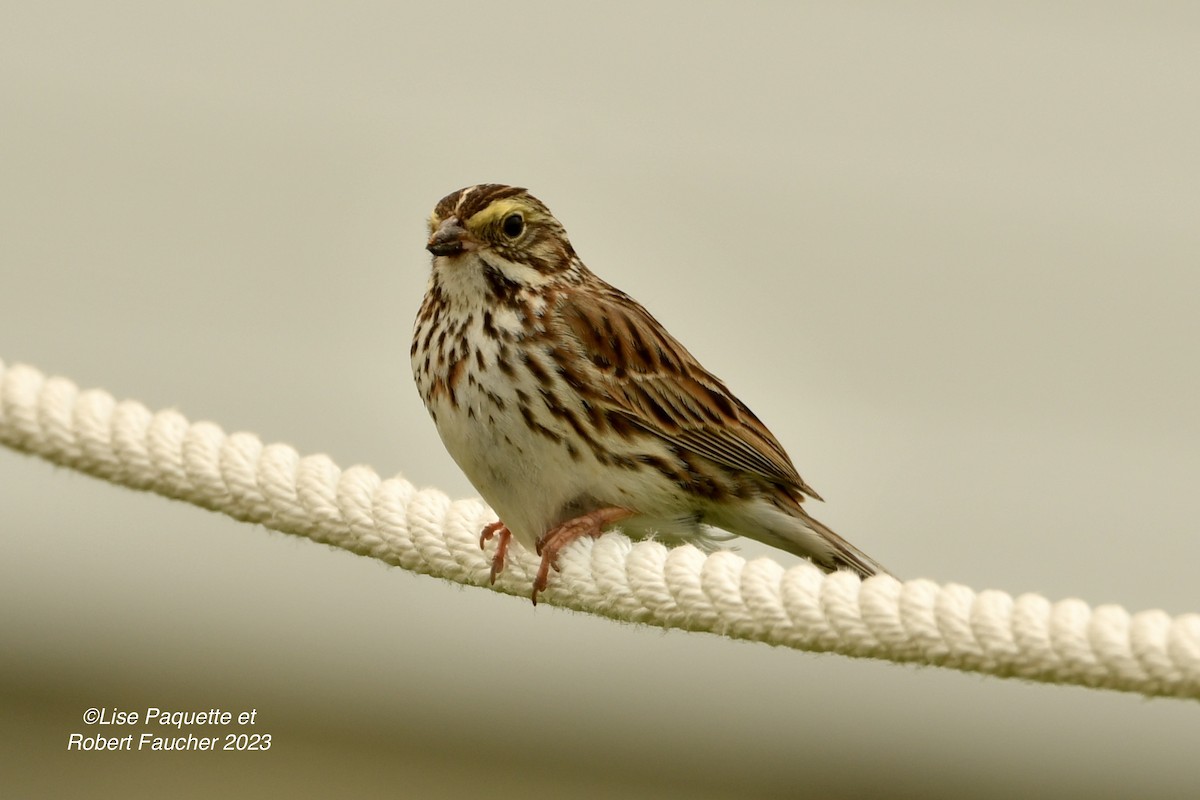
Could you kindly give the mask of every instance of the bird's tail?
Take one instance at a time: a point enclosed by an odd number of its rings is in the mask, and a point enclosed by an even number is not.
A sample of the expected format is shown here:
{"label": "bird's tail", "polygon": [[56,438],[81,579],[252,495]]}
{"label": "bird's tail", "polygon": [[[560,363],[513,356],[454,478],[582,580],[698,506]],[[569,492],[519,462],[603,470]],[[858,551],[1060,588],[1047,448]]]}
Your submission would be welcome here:
{"label": "bird's tail", "polygon": [[878,574],[890,574],[884,567],[805,511],[798,497],[780,494],[765,501],[760,498],[740,505],[723,507],[708,515],[706,520],[719,528],[758,540],[777,548],[811,560],[819,567],[829,572],[845,568],[865,578]]}
{"label": "bird's tail", "polygon": [[796,553],[809,557],[821,568],[831,572],[840,569],[849,569],[864,578],[879,574],[891,575],[887,569],[818,520],[809,515],[801,509],[800,518],[803,524],[819,536],[829,547],[829,553],[815,553],[811,551]]}

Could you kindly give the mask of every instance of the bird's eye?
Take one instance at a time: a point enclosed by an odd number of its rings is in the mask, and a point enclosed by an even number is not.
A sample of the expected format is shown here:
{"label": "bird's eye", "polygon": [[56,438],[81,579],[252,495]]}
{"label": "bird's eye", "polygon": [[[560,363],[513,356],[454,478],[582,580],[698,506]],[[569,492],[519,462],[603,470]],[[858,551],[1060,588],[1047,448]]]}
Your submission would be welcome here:
{"label": "bird's eye", "polygon": [[518,237],[523,233],[525,225],[523,218],[520,213],[513,213],[506,217],[502,224],[503,233],[509,238],[514,239]]}

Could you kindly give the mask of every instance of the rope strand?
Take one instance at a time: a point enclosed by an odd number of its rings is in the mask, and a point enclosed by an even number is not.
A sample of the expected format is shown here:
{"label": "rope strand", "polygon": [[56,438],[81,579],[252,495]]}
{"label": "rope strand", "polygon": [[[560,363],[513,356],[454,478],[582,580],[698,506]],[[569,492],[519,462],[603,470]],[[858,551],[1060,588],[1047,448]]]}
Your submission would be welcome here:
{"label": "rope strand", "polygon": [[[966,586],[878,576],[863,581],[846,571],[827,575],[807,562],[788,569],[766,558],[749,562],[728,550],[706,555],[689,545],[668,549],[655,541],[635,542],[611,532],[596,540],[579,541],[562,552],[561,571],[539,598],[546,603],[626,621],[712,633],[798,649],[937,666],[998,676],[1167,696],[1200,698],[1200,614],[1171,616],[1158,609],[1132,614],[1115,605],[1092,608],[1076,598],[1053,603],[1035,593],[1015,597],[1000,591],[975,592]],[[172,409],[153,413],[135,401],[118,402],[102,390],[82,391],[64,377],[47,378],[33,367],[0,363],[0,444],[129,488],[152,492],[429,575],[472,586],[488,586],[491,554],[479,548],[479,533],[495,516],[480,500],[451,501],[442,491],[416,488],[401,477],[383,480],[367,466],[341,469],[325,455],[302,456],[285,444],[264,445],[251,433],[228,434],[211,422],[192,423]],[[538,557],[514,545],[494,590],[528,597],[538,565]]]}

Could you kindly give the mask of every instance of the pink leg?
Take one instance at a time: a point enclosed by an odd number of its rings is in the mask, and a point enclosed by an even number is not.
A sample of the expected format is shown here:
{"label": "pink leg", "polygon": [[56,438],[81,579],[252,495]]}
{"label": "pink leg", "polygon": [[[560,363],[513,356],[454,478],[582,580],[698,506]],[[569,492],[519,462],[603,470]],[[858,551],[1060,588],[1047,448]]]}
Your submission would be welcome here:
{"label": "pink leg", "polygon": [[512,535],[503,522],[498,520],[485,526],[481,533],[480,540],[480,548],[484,549],[488,541],[494,536],[499,535],[496,551],[492,560],[489,582],[493,585],[497,576],[504,568],[508,546]]}
{"label": "pink leg", "polygon": [[599,537],[604,527],[633,515],[633,511],[623,508],[612,507],[596,510],[564,522],[549,531],[536,542],[537,552],[542,558],[537,576],[533,584],[532,601],[536,605],[538,593],[547,587],[550,567],[558,568],[558,554],[566,546],[584,536]]}

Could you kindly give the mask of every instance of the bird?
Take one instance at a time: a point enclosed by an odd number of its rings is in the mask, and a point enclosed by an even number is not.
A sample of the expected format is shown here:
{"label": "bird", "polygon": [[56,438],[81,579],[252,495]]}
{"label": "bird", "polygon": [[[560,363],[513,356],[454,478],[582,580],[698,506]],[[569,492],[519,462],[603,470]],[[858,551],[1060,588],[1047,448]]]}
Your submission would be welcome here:
{"label": "bird", "polygon": [[546,589],[561,550],[581,537],[597,537],[614,525],[634,539],[653,537],[668,544],[690,542],[708,551],[736,534],[806,558],[827,572],[844,569],[865,578],[887,570],[808,513],[804,504],[821,496],[802,479],[783,446],[757,416],[634,299],[594,274],[575,252],[564,227],[545,204],[521,187],[487,183],[465,187],[440,199],[428,219],[429,281],[415,320],[410,355],[415,384],[446,449],[499,519],[480,530],[480,547],[497,538],[489,579],[494,583],[513,539],[541,556],[531,599]]}

